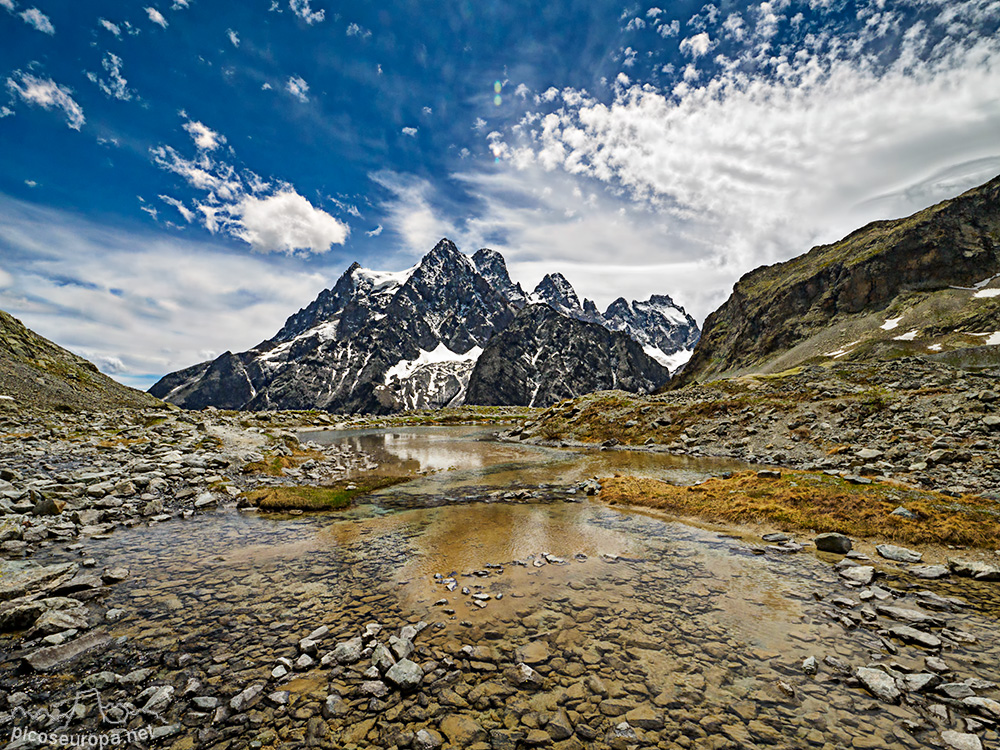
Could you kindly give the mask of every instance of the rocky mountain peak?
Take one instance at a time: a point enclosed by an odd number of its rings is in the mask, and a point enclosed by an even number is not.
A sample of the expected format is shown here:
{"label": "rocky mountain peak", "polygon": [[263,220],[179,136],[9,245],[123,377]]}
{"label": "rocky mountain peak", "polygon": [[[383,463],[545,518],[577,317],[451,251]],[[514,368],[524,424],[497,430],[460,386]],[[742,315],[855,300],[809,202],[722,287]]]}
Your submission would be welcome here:
{"label": "rocky mountain peak", "polygon": [[569,281],[560,273],[556,272],[545,276],[535,288],[532,294],[533,301],[548,304],[554,308],[563,312],[578,313],[582,312],[579,298]]}
{"label": "rocky mountain peak", "polygon": [[520,284],[516,284],[511,281],[503,256],[498,252],[489,248],[482,248],[473,255],[472,260],[479,274],[491,284],[500,294],[517,307],[522,306],[526,300],[526,296]]}

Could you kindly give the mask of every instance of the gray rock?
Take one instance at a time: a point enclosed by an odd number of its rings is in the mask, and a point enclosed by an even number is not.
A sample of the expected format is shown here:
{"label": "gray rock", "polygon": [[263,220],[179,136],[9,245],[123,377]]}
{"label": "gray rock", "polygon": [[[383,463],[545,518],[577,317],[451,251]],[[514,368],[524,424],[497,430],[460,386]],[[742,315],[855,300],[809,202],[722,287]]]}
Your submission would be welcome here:
{"label": "gray rock", "polygon": [[851,582],[861,585],[867,585],[871,583],[875,575],[875,569],[870,566],[855,566],[843,568],[839,572],[840,576]]}
{"label": "gray rock", "polygon": [[897,562],[912,563],[922,562],[922,553],[917,552],[900,546],[885,544],[875,546],[880,557]]}
{"label": "gray rock", "polygon": [[87,652],[107,647],[111,642],[111,638],[106,633],[95,631],[82,636],[64,644],[39,649],[27,655],[24,660],[33,669],[37,671],[46,672],[67,664],[81,655]]}
{"label": "gray rock", "polygon": [[257,704],[261,699],[265,686],[262,682],[248,687],[230,700],[229,705],[231,709],[237,713],[241,713]]}
{"label": "gray rock", "polygon": [[915,644],[928,649],[939,649],[942,644],[941,639],[933,635],[908,626],[896,626],[888,629],[888,632],[893,636],[907,643]]}
{"label": "gray rock", "polygon": [[817,550],[841,554],[845,554],[852,550],[852,542],[847,536],[837,533],[825,533],[817,536],[814,541]]}
{"label": "gray rock", "polygon": [[970,697],[975,697],[975,692],[970,686],[964,683],[953,682],[943,684],[937,687],[937,691],[952,699],[959,700]]}
{"label": "gray rock", "polygon": [[957,559],[948,559],[948,566],[952,573],[958,576],[975,578],[976,580],[989,581],[1000,581],[1000,567],[977,561],[972,561]]}
{"label": "gray rock", "polygon": [[349,707],[340,696],[334,694],[327,697],[322,708],[322,713],[323,717],[329,719],[344,716],[350,711]]}
{"label": "gray rock", "polygon": [[422,729],[416,732],[413,742],[413,746],[415,750],[437,750],[442,746],[444,741],[442,736],[436,731],[432,729]]}
{"label": "gray rock", "polygon": [[386,674],[386,678],[400,689],[404,691],[416,689],[420,684],[423,678],[423,672],[419,666],[413,662],[404,658],[391,667]]}
{"label": "gray rock", "polygon": [[393,653],[397,659],[405,659],[413,653],[415,647],[411,640],[402,637],[390,636],[389,641],[389,645]]}
{"label": "gray rock", "polygon": [[922,566],[912,566],[907,569],[907,572],[915,577],[927,580],[934,580],[944,578],[950,576],[950,571],[946,566],[940,565],[926,565]]}
{"label": "gray rock", "polygon": [[363,695],[378,698],[385,697],[389,692],[388,686],[380,680],[370,680],[362,683],[360,690]]}
{"label": "gray rock", "polygon": [[916,673],[914,674],[905,674],[900,679],[903,689],[909,692],[920,692],[932,688],[940,682],[940,678],[933,674],[927,673]]}
{"label": "gray rock", "polygon": [[363,645],[361,637],[357,637],[337,644],[332,653],[333,659],[341,664],[353,664],[360,660]]}
{"label": "gray rock", "polygon": [[963,733],[952,730],[946,730],[941,732],[941,738],[947,748],[951,750],[982,750],[982,744],[977,735],[969,733]]}
{"label": "gray rock", "polygon": [[211,696],[199,696],[192,698],[192,703],[198,708],[202,710],[213,710],[218,706],[219,702],[218,698]]}
{"label": "gray rock", "polygon": [[918,520],[917,514],[904,507],[900,506],[893,510],[889,515],[913,521]]}
{"label": "gray rock", "polygon": [[397,662],[388,648],[379,642],[374,648],[372,655],[372,663],[379,671],[383,672],[387,671]]}
{"label": "gray rock", "polygon": [[812,656],[811,656],[802,661],[802,668],[803,672],[808,675],[815,675],[818,671],[818,667],[817,660]]}
{"label": "gray rock", "polygon": [[973,696],[962,699],[963,706],[964,705],[982,716],[989,718],[996,721],[1000,721],[1000,702],[984,697]]}
{"label": "gray rock", "polygon": [[505,673],[509,680],[517,687],[527,687],[538,688],[542,686],[544,681],[541,675],[528,665],[523,663],[518,663],[516,666],[510,669]]}
{"label": "gray rock", "polygon": [[884,671],[865,667],[856,669],[856,676],[869,691],[880,700],[887,703],[898,703],[901,695],[894,679]]}
{"label": "gray rock", "polygon": [[162,686],[153,686],[140,693],[137,699],[137,703],[145,701],[141,708],[142,711],[154,714],[158,714],[167,709],[172,702],[175,689],[169,685]]}

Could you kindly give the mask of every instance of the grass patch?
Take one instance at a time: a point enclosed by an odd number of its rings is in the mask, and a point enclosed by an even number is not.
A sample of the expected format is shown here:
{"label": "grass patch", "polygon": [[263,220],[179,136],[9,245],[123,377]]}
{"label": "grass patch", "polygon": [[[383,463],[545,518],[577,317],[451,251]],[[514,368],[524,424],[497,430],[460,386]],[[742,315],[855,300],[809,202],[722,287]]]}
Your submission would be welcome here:
{"label": "grass patch", "polygon": [[306,486],[289,486],[264,488],[252,491],[246,494],[247,499],[255,506],[264,511],[286,511],[290,510],[319,511],[342,510],[350,505],[354,497],[369,493],[408,481],[410,477],[388,476],[368,476],[350,480],[342,480],[333,485],[320,487]]}
{"label": "grass patch", "polygon": [[294,468],[310,459],[323,460],[322,452],[297,449],[290,449],[291,456],[275,455],[267,456],[261,461],[247,463],[242,469],[242,473],[249,474],[274,476],[278,477],[283,476],[283,469]]}
{"label": "grass patch", "polygon": [[[732,523],[766,523],[787,530],[813,530],[817,532],[838,532],[857,537],[877,537],[903,543],[946,544],[985,548],[1000,548],[1000,513],[997,504],[974,496],[965,496],[959,501],[939,493],[917,490],[890,483],[854,485],[839,478],[820,473],[783,471],[780,479],[759,479],[754,472],[741,472],[728,479],[714,478],[696,486],[675,486],[653,479],[618,477],[602,480],[601,498],[611,504],[626,504],[662,509],[679,515],[698,516],[709,520]],[[918,520],[910,521],[890,514],[901,505],[918,515]]]}

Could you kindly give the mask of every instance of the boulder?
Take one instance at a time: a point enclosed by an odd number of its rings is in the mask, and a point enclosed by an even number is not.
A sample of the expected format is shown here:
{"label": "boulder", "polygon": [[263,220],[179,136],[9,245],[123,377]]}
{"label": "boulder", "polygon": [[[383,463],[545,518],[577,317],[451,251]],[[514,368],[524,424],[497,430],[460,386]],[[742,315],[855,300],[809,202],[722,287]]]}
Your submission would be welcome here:
{"label": "boulder", "polygon": [[814,541],[817,550],[841,554],[845,554],[852,550],[852,542],[847,536],[837,533],[825,533],[817,536]]}
{"label": "boulder", "polygon": [[922,553],[917,552],[904,547],[888,544],[876,545],[876,550],[879,555],[884,558],[892,561],[908,563],[917,563],[922,561]]}

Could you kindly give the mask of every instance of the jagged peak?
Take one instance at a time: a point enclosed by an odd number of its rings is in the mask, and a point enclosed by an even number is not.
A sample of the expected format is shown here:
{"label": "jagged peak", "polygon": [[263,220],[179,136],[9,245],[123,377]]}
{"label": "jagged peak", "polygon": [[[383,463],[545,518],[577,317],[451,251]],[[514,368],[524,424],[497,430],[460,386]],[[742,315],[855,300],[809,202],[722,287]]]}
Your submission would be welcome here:
{"label": "jagged peak", "polygon": [[569,281],[559,272],[547,274],[534,289],[533,294],[543,300],[560,302],[572,308],[580,308],[579,298]]}

